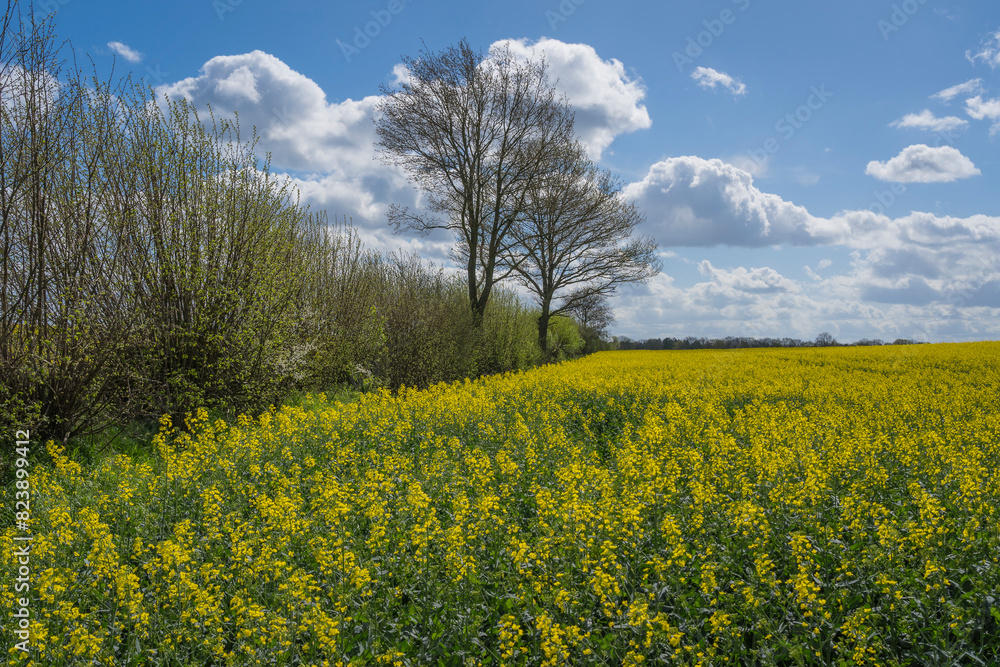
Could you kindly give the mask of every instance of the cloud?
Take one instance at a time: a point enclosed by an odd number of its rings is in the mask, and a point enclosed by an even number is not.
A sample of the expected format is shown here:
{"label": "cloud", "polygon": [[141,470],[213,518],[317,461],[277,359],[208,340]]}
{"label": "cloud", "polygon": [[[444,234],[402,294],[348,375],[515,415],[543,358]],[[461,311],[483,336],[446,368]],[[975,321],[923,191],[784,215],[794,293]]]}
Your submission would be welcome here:
{"label": "cloud", "polygon": [[977,120],[988,119],[994,121],[990,131],[991,135],[1000,134],[1000,98],[996,98],[987,100],[983,100],[981,96],[977,96],[966,100],[966,111],[969,116]]}
{"label": "cloud", "polygon": [[[204,63],[198,75],[159,87],[156,92],[175,98],[184,97],[202,111],[210,105],[217,116],[231,118],[238,111],[242,128],[256,127],[259,135],[258,153],[270,152],[273,173],[286,173],[301,193],[303,203],[329,211],[331,216],[348,215],[375,242],[386,227],[385,213],[390,202],[417,208],[420,200],[402,170],[375,160],[374,109],[382,97],[378,95],[332,103],[315,82],[274,56],[259,50],[244,54],[217,56]],[[640,102],[646,94],[639,81],[628,76],[619,60],[603,61],[592,47],[546,39],[533,46],[548,59],[552,80],[559,79],[557,90],[567,93],[576,112],[577,129],[595,157],[620,134],[651,126],[647,110]],[[444,259],[449,239],[433,235],[428,239],[410,242],[412,249]],[[510,43],[515,55],[531,56],[532,50],[524,40]],[[392,75],[397,85],[409,74],[402,65],[395,66]]]}
{"label": "cloud", "polygon": [[736,293],[757,294],[795,292],[799,291],[799,286],[793,281],[788,279],[769,267],[750,268],[738,267],[732,270],[724,270],[715,268],[708,260],[703,260],[698,267],[700,273],[711,278],[716,285],[724,292],[735,295]]}
{"label": "cloud", "polygon": [[215,87],[215,92],[224,99],[227,99],[236,103],[244,101],[255,104],[260,102],[261,96],[257,86],[257,78],[253,71],[248,66],[244,65],[232,71],[228,76],[217,81]]}
{"label": "cloud", "polygon": [[929,110],[926,109],[918,114],[909,114],[898,120],[890,124],[890,127],[902,129],[915,129],[938,132],[947,132],[967,125],[968,121],[952,116],[947,116],[942,118],[938,118]]}
{"label": "cloud", "polygon": [[905,217],[893,220],[878,234],[867,240],[868,249],[856,256],[851,275],[845,278],[859,298],[866,301],[914,306],[927,305],[948,310],[974,304],[998,309],[1000,301],[994,300],[992,286],[1000,277],[1000,269],[994,260],[1000,251],[1000,218],[979,215],[968,218],[939,217],[928,213],[913,213]]}
{"label": "cloud", "polygon": [[900,154],[886,162],[870,161],[865,173],[881,180],[902,183],[915,183],[950,182],[980,174],[980,170],[975,167],[973,163],[958,150],[950,146],[930,147],[922,143],[905,148]]}
{"label": "cloud", "polygon": [[717,159],[707,160],[692,155],[664,160],[652,165],[644,178],[625,187],[623,194],[647,212],[650,231],[664,247],[725,245],[745,247],[759,247],[784,243],[810,245],[844,237],[849,233],[849,223],[844,220],[825,220],[811,216],[805,208],[783,200],[777,195],[762,192],[753,185],[753,177],[749,172]]}
{"label": "cloud", "polygon": [[143,59],[143,54],[133,49],[124,43],[116,41],[107,42],[107,45],[110,49],[130,62],[137,63]]}
{"label": "cloud", "polygon": [[[813,338],[822,330],[845,342],[865,338],[906,338],[929,341],[1000,338],[1000,268],[994,259],[1000,252],[1000,219],[981,216],[963,219],[943,218],[924,213],[915,213],[896,220],[887,220],[875,233],[855,235],[845,242],[856,247],[842,272],[834,272],[830,260],[819,261],[814,271],[807,266],[800,281],[767,266],[716,266],[705,260],[697,265],[702,278],[684,280],[661,273],[645,285],[625,286],[611,301],[620,324],[616,333],[634,338],[738,335]],[[777,249],[755,251],[757,261],[772,256],[776,262],[788,262],[787,253]]]}
{"label": "cloud", "polygon": [[409,69],[403,63],[398,63],[392,68],[393,80],[392,85],[395,87],[399,87],[405,82],[409,82],[411,73]]}
{"label": "cloud", "polygon": [[640,79],[629,76],[622,62],[615,59],[603,60],[592,46],[585,44],[571,44],[549,38],[543,38],[533,44],[527,39],[494,42],[490,47],[491,52],[508,43],[513,54],[523,59],[535,58],[543,54],[549,66],[549,75],[558,92],[566,94],[575,112],[575,128],[581,139],[588,147],[591,157],[596,161],[617,136],[651,127],[651,120],[646,108],[641,102],[646,94]]}
{"label": "cloud", "polygon": [[[1000,251],[1000,218],[977,216],[965,219],[942,218],[917,212],[901,219],[889,220],[875,233],[853,237],[846,242],[856,247],[844,272],[832,272],[830,261],[820,261],[813,270],[807,266],[800,281],[767,266],[716,266],[705,260],[697,265],[703,278],[683,285],[679,279],[661,273],[646,285],[625,287],[612,301],[618,321],[629,328],[615,332],[637,338],[698,335],[710,336],[740,335],[812,338],[820,331],[829,331],[842,342],[874,337],[890,340],[898,337],[936,341],[1000,336],[1000,268],[994,259]],[[755,254],[758,260],[770,251],[776,262],[788,261],[780,250],[758,250]]]}
{"label": "cloud", "polygon": [[994,120],[1000,119],[1000,98],[985,100],[984,101],[980,95],[966,100],[966,110],[969,116],[977,120],[989,119]]}
{"label": "cloud", "polygon": [[727,89],[736,97],[746,94],[747,90],[746,85],[729,75],[707,67],[698,67],[691,73],[691,78],[695,80],[699,86],[706,89],[713,90],[720,85]]}
{"label": "cloud", "polygon": [[[750,174],[722,161],[680,156],[653,164],[644,178],[628,185],[624,193],[648,213],[645,232],[654,235],[663,248],[727,246],[759,248],[754,256],[779,252],[782,244],[828,246],[835,252],[850,252],[851,261],[838,273],[829,257],[820,260],[797,280],[767,266],[733,266],[720,268],[704,260],[697,266],[704,279],[685,285],[667,275],[656,276],[648,285],[624,288],[612,301],[621,328],[616,333],[636,338],[699,335],[791,336],[809,340],[825,329],[844,342],[866,337],[950,340],[1000,336],[1000,217],[982,215],[960,218],[917,212],[895,219],[868,211],[845,211],[824,219],[775,195],[757,189]],[[788,263],[784,252],[774,260]]]}
{"label": "cloud", "polygon": [[350,167],[361,168],[370,160],[374,138],[371,118],[378,96],[335,103],[327,102],[325,94],[315,82],[290,68],[278,58],[258,50],[247,54],[214,57],[203,65],[198,76],[159,87],[156,92],[172,97],[184,97],[200,109],[210,104],[215,112],[229,117],[238,110],[243,127],[255,126],[260,134],[261,148],[272,152],[272,162],[276,167],[304,171],[326,171],[335,169],[346,160]]}
{"label": "cloud", "polygon": [[943,90],[931,96],[931,99],[938,99],[944,102],[949,102],[955,97],[961,94],[974,94],[982,91],[982,79],[978,78],[951,87]]}
{"label": "cloud", "polygon": [[199,75],[159,87],[156,92],[173,98],[184,97],[201,110],[210,105],[217,116],[230,117],[237,111],[242,128],[256,127],[259,136],[258,153],[270,152],[272,172],[290,174],[294,185],[300,189],[304,203],[329,210],[332,216],[353,216],[356,225],[373,229],[385,228],[385,211],[390,201],[412,206],[416,203],[415,193],[400,170],[375,160],[374,106],[382,98],[378,95],[329,103],[323,90],[313,81],[270,54],[258,50],[245,54],[214,57],[202,66]]}
{"label": "cloud", "polygon": [[1000,30],[986,38],[977,53],[970,51],[966,51],[966,57],[971,63],[975,64],[977,60],[981,60],[994,69],[1000,66]]}
{"label": "cloud", "polygon": [[939,299],[943,296],[925,280],[919,277],[905,279],[899,286],[886,287],[873,285],[867,285],[863,287],[860,296],[862,300],[879,303],[884,303],[914,305],[927,305]]}
{"label": "cloud", "polygon": [[[819,217],[773,193],[760,192],[750,174],[722,161],[687,156],[667,159],[652,165],[644,178],[625,186],[623,194],[647,214],[644,233],[652,234],[663,248],[728,246],[759,248],[787,244],[841,246],[869,254],[882,269],[868,277],[898,280],[913,272],[931,278],[972,273],[972,269],[961,263],[975,260],[980,268],[994,266],[993,257],[1000,256],[1000,218],[982,215],[958,218],[916,212],[895,219],[867,210],[842,211],[829,218]],[[828,259],[817,265],[821,270],[832,265]],[[946,248],[955,248],[953,254],[945,253]]]}

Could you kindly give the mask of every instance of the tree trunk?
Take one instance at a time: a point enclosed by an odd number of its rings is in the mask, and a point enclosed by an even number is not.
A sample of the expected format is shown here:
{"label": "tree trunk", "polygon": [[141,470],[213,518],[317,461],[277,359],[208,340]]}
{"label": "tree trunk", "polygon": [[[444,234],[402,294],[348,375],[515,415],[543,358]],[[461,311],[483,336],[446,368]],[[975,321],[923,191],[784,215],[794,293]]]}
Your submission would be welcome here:
{"label": "tree trunk", "polygon": [[544,308],[538,319],[538,333],[539,337],[538,341],[541,352],[541,361],[546,364],[549,360],[549,355],[547,343],[547,336],[550,317],[548,309]]}

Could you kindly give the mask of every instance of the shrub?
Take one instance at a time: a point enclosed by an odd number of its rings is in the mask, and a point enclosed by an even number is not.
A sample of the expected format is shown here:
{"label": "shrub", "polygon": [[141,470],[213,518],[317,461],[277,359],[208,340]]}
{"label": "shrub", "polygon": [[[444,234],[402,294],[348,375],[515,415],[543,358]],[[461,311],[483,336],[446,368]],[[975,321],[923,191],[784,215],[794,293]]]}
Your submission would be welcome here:
{"label": "shrub", "polygon": [[278,398],[282,387],[276,367],[291,334],[292,315],[308,285],[312,254],[320,249],[306,242],[317,235],[322,221],[300,207],[288,183],[280,184],[254,156],[255,134],[249,142],[241,142],[238,125],[224,121],[204,124],[186,100],[158,103],[139,94],[133,99],[133,109],[148,108],[148,112],[134,114],[133,125],[122,148],[122,159],[131,180],[127,186],[131,199],[115,199],[112,214],[120,221],[130,242],[127,275],[136,292],[132,317],[140,327],[129,343],[129,376],[135,383],[134,390],[142,399],[136,413],[153,417],[169,412],[180,427],[184,414],[201,406],[231,412],[257,409]]}
{"label": "shrub", "polygon": [[578,326],[572,318],[560,315],[550,318],[548,346],[552,360],[560,361],[576,357],[583,351],[585,343]]}
{"label": "shrub", "polygon": [[294,330],[279,360],[277,372],[288,386],[298,389],[323,389],[358,381],[360,375],[380,374],[386,352],[385,319],[377,308],[386,285],[385,267],[378,254],[363,248],[356,231],[345,222],[339,225],[327,226],[307,242],[316,249],[309,255],[310,261],[308,286],[296,310]]}

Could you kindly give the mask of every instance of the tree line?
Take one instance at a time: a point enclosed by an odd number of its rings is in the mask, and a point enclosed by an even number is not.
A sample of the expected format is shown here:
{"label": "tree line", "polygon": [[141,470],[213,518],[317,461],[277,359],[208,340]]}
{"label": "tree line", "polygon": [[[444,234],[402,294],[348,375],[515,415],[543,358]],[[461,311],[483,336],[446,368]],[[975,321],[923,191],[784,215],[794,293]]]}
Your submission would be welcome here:
{"label": "tree line", "polygon": [[[642,215],[620,198],[620,184],[588,161],[572,130],[573,113],[547,80],[544,63],[521,63],[507,53],[488,61],[465,44],[405,61],[411,77],[397,91],[387,91],[377,127],[384,159],[402,166],[428,198],[430,218],[394,206],[388,219],[398,228],[425,232],[440,227],[456,232],[455,256],[464,268],[459,278],[407,254],[380,254],[364,248],[351,224],[311,212],[256,153],[256,129],[242,133],[238,121],[201,114],[184,100],[165,100],[127,77],[116,81],[88,77],[55,38],[52,22],[9,1],[0,34],[0,241],[3,247],[0,290],[0,427],[31,427],[35,435],[63,440],[100,433],[129,420],[156,420],[165,413],[182,429],[185,414],[201,406],[231,414],[261,409],[293,391],[350,383],[359,388],[415,386],[516,369],[607,348],[608,296],[623,281],[643,280],[657,270],[652,240],[630,238]],[[510,283],[515,280],[535,296],[535,304],[524,304]]]}
{"label": "tree line", "polygon": [[724,338],[712,338],[689,336],[682,339],[670,337],[635,340],[625,336],[613,338],[613,345],[619,350],[682,350],[715,349],[768,348],[823,347],[899,345],[917,344],[917,341],[901,338],[888,342],[881,339],[872,339],[864,338],[849,344],[839,343],[828,333],[821,333],[814,341],[808,341],[787,337],[782,338],[770,337],[759,338],[740,336],[728,336]]}

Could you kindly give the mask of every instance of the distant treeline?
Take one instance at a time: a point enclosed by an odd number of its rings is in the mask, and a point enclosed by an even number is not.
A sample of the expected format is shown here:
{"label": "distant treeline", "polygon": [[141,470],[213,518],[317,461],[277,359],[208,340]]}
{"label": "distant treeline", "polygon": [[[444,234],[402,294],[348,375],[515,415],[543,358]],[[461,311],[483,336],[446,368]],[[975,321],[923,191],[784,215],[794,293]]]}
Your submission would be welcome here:
{"label": "distant treeline", "polygon": [[619,350],[677,350],[710,349],[769,348],[860,346],[904,345],[918,344],[919,341],[901,338],[889,342],[878,339],[862,339],[852,343],[839,343],[828,334],[820,334],[815,341],[805,341],[793,338],[773,338],[769,337],[759,338],[736,336],[728,336],[724,338],[688,337],[682,339],[667,337],[661,339],[655,338],[639,341],[624,337],[617,337],[617,345]]}

